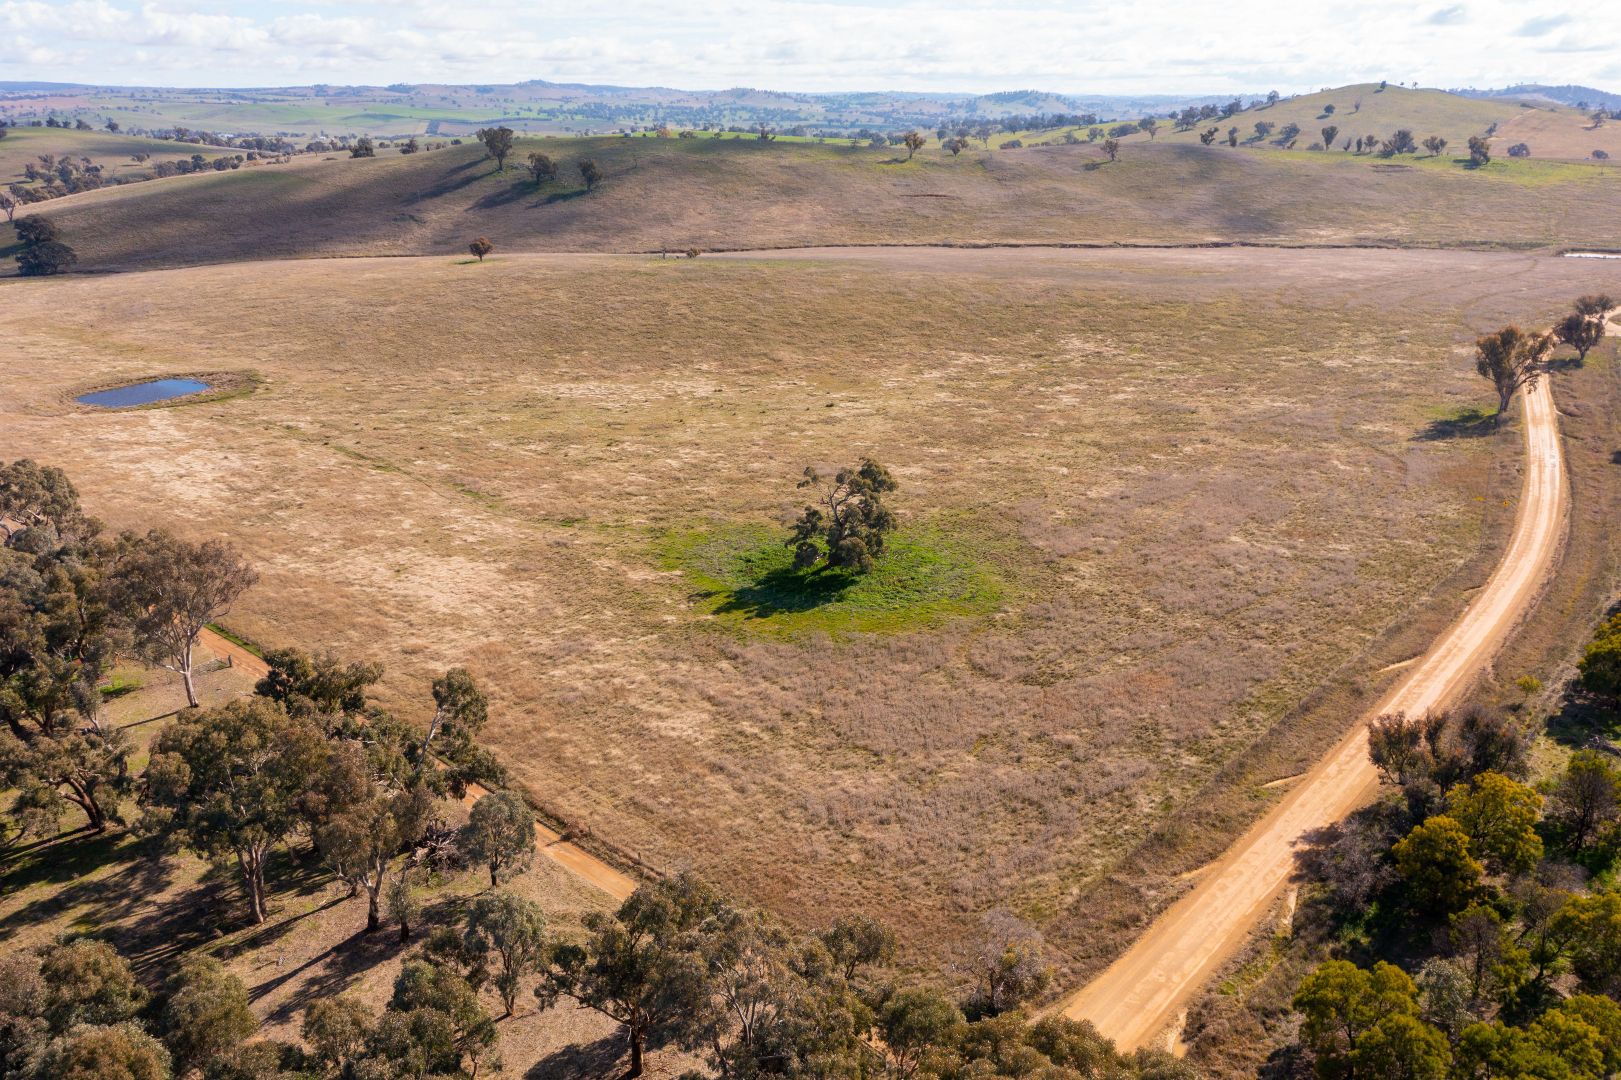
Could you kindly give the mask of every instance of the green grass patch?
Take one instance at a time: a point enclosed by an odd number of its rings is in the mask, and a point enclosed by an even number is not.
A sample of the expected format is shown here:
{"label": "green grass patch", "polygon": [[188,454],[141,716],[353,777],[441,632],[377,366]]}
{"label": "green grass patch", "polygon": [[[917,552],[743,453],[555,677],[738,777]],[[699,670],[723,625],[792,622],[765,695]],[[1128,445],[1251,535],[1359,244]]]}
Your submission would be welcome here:
{"label": "green grass patch", "polygon": [[791,550],[784,544],[785,530],[736,525],[674,532],[659,541],[656,552],[662,568],[680,571],[693,589],[690,598],[699,612],[740,628],[771,633],[895,632],[922,628],[951,618],[989,614],[1001,605],[1006,589],[996,565],[994,545],[932,526],[909,526],[892,537],[873,570],[863,576],[838,570],[795,570]]}
{"label": "green grass patch", "polygon": [[209,623],[208,628],[226,640],[242,648],[256,656],[263,658],[264,652],[262,648],[252,641],[233,632],[221,624],[215,623]]}

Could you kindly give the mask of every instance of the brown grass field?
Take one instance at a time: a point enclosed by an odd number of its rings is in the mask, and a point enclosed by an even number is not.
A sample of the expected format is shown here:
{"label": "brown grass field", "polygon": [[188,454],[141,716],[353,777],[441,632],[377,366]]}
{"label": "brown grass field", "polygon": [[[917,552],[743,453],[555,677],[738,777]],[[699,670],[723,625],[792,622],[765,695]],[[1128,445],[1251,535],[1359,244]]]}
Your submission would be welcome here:
{"label": "brown grass field", "polygon": [[[690,867],[803,925],[858,907],[894,923],[920,966],[938,967],[999,906],[1034,919],[1080,968],[1094,964],[1098,928],[1121,915],[1100,885],[1231,765],[1277,738],[1276,725],[1331,678],[1384,666],[1375,649],[1393,627],[1457,609],[1441,582],[1483,552],[1488,471],[1504,446],[1468,418],[1490,398],[1468,361],[1471,337],[1508,319],[1544,323],[1577,292],[1621,289],[1621,266],[1507,253],[1214,250],[1210,251],[865,251],[670,262],[631,256],[498,256],[485,265],[443,258],[265,263],[0,285],[0,457],[30,456],[68,466],[91,508],[119,527],[175,522],[190,533],[228,535],[253,554],[265,578],[230,625],[265,644],[323,645],[386,663],[389,702],[420,712],[427,679],[448,664],[469,663],[492,691],[496,750],[541,805],[658,868]],[[841,464],[869,452],[896,471],[904,529],[891,567],[848,593],[787,597],[763,576],[807,463]],[[240,396],[117,414],[78,408],[71,394],[118,378],[230,369],[256,371],[263,384]],[[1269,798],[1259,780],[1239,793],[1252,813]]]}
{"label": "brown grass field", "polygon": [[[1337,153],[1235,149],[1166,138],[1132,141],[1112,164],[1096,146],[1044,146],[1012,151],[971,149],[955,158],[933,145],[908,163],[893,151],[832,145],[699,139],[521,139],[504,174],[475,146],[362,160],[298,158],[295,164],[170,179],[77,195],[29,209],[53,217],[89,272],[307,256],[456,254],[482,233],[503,252],[636,252],[881,244],[1245,244],[1535,248],[1587,245],[1621,248],[1621,171],[1604,165],[1510,160],[1502,153],[1484,170],[1469,170],[1452,155],[1391,160]],[[559,179],[538,188],[518,166],[531,150],[545,151],[562,165]],[[606,179],[587,193],[576,164],[588,157],[600,164]]]}

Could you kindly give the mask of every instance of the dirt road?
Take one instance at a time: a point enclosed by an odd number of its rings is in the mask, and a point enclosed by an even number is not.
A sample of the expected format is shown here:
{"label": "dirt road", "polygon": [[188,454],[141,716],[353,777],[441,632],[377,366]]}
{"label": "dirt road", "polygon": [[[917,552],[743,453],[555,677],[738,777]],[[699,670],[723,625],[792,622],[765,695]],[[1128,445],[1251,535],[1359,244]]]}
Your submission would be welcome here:
{"label": "dirt road", "polygon": [[[1064,1016],[1090,1020],[1125,1051],[1150,1044],[1168,1028],[1193,995],[1239,947],[1286,884],[1293,868],[1295,847],[1303,833],[1339,820],[1372,797],[1378,778],[1368,758],[1366,724],[1359,724],[1289,792],[1283,801],[1202,874],[1198,885],[1162,914],[1110,968],[1059,1006]],[[1516,523],[1508,549],[1487,584],[1462,615],[1381,702],[1372,715],[1394,712],[1415,716],[1450,703],[1483,671],[1498,647],[1536,597],[1560,550],[1567,517],[1567,487],[1551,379],[1543,378],[1534,391],[1524,395],[1525,473]]]}
{"label": "dirt road", "polygon": [[[585,850],[563,839],[562,835],[537,821],[535,829],[539,851],[583,880],[618,900],[626,899],[638,886],[636,881]],[[262,678],[269,673],[269,668],[260,657],[210,630],[204,629],[200,642],[209,652],[256,677]],[[491,792],[480,785],[473,784],[463,801],[468,807]]]}

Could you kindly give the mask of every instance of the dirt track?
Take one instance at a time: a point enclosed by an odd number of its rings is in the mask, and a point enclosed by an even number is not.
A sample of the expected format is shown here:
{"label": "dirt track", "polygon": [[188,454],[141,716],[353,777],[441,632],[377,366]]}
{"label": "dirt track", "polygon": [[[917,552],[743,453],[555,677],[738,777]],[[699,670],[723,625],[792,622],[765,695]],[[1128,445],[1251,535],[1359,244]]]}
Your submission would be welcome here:
{"label": "dirt track", "polygon": [[[636,880],[617,870],[583,849],[563,839],[559,833],[537,822],[535,828],[539,851],[583,880],[618,900],[626,899],[638,886]],[[257,677],[268,676],[269,668],[261,658],[210,630],[203,630],[201,643],[208,651]],[[484,786],[472,784],[463,802],[469,806],[490,793]]]}
{"label": "dirt track", "polygon": [[[1202,875],[1198,885],[1157,918],[1128,951],[1091,983],[1065,1000],[1059,1008],[1067,1017],[1090,1020],[1125,1051],[1146,1045],[1167,1029],[1190,998],[1240,946],[1285,885],[1293,869],[1295,847],[1302,834],[1341,819],[1372,796],[1378,777],[1368,758],[1366,725],[1359,724],[1291,790],[1284,800]],[[1396,712],[1414,716],[1449,704],[1481,673],[1501,643],[1533,601],[1559,553],[1567,518],[1567,484],[1550,378],[1524,396],[1526,466],[1518,514],[1508,550],[1486,585],[1463,614],[1380,703],[1373,715]]]}

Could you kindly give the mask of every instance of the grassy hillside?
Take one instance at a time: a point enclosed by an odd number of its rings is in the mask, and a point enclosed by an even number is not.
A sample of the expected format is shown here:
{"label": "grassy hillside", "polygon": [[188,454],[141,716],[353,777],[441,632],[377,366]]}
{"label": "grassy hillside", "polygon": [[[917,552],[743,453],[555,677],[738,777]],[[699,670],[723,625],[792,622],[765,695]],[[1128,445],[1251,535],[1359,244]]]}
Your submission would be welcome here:
{"label": "grassy hillside", "polygon": [[[564,164],[559,179],[538,188],[517,167],[498,174],[476,145],[425,154],[302,162],[296,167],[202,176],[74,196],[43,207],[81,254],[81,269],[102,270],[284,257],[459,252],[476,235],[490,236],[499,251],[636,251],[848,244],[1193,243],[1217,242],[1537,246],[1573,243],[1621,246],[1621,173],[1606,167],[1503,160],[1475,173],[1450,159],[1392,162],[1341,154],[1257,153],[1170,139],[1133,144],[1112,164],[1088,145],[948,155],[932,146],[908,163],[890,149],[701,139],[520,140],[513,160],[541,148]],[[598,162],[606,178],[587,192],[575,166],[585,156]]]}
{"label": "grassy hillside", "polygon": [[107,177],[149,172],[149,167],[136,164],[130,159],[138,153],[147,153],[158,159],[179,159],[200,151],[211,157],[226,152],[217,148],[202,147],[155,139],[96,131],[38,127],[8,127],[6,138],[0,139],[0,185],[24,181],[23,166],[43,155],[86,157],[103,166]]}
{"label": "grassy hillside", "polygon": [[[1228,127],[1238,126],[1240,141],[1252,139],[1256,121],[1270,122],[1280,129],[1293,122],[1303,131],[1297,145],[1301,150],[1320,138],[1320,131],[1326,124],[1339,127],[1338,143],[1364,135],[1384,138],[1398,128],[1409,128],[1419,140],[1429,135],[1439,135],[1460,149],[1471,135],[1483,134],[1494,123],[1502,125],[1529,109],[1518,102],[1469,98],[1441,91],[1388,87],[1382,91],[1376,83],[1352,85],[1279,101],[1274,106],[1249,109],[1227,120],[1210,122],[1185,132],[1168,131],[1169,124],[1162,122],[1154,140],[1197,144],[1199,131],[1210,126],[1219,126],[1224,137]],[[1580,115],[1569,109],[1556,110],[1575,118]],[[1145,134],[1129,138],[1146,141]]]}

